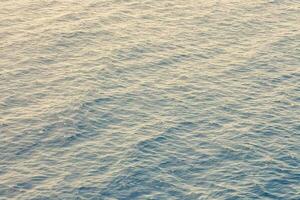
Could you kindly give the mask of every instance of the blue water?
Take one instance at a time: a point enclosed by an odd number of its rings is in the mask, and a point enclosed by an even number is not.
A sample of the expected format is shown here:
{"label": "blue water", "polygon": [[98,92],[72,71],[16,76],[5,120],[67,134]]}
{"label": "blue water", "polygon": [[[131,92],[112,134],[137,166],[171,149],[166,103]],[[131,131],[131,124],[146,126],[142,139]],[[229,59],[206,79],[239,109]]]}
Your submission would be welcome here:
{"label": "blue water", "polygon": [[37,200],[52,199],[148,200],[249,199],[265,199],[300,200],[300,0],[255,0],[251,1],[233,0],[94,0],[42,1],[24,0],[20,1],[2,0],[0,4],[0,199],[33,199]]}

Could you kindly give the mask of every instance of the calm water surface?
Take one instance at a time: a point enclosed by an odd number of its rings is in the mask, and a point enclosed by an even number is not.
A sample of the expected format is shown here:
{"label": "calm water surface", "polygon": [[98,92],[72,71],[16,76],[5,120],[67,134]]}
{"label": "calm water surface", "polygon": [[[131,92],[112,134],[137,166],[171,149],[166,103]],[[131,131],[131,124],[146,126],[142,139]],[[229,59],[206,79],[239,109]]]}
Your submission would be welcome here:
{"label": "calm water surface", "polygon": [[84,199],[117,200],[150,199],[154,200],[243,199],[300,199],[300,1],[293,0],[93,0],[38,1],[34,0],[0,0],[0,199]]}

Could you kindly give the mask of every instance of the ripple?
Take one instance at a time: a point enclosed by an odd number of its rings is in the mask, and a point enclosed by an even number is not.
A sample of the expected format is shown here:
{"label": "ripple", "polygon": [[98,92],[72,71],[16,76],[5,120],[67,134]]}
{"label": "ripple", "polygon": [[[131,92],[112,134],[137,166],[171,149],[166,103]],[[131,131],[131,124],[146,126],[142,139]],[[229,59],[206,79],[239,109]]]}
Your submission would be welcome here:
{"label": "ripple", "polygon": [[197,1],[173,0],[155,1],[151,0],[129,1],[110,0],[106,1],[79,1],[75,2],[43,1],[1,1],[0,26],[0,58],[0,199],[222,199],[298,199],[300,195],[299,151],[300,131],[299,46],[299,2],[290,0],[228,1]]}

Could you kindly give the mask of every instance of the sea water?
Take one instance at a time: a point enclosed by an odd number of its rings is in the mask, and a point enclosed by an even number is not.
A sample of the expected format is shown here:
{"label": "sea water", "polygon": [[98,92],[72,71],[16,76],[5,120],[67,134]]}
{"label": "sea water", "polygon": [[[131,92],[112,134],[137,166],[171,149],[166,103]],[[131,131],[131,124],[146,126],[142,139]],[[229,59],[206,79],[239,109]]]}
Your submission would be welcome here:
{"label": "sea water", "polygon": [[40,0],[0,0],[0,199],[85,199],[116,200],[150,199],[154,200],[239,199],[300,199],[300,2],[296,0],[89,0]]}

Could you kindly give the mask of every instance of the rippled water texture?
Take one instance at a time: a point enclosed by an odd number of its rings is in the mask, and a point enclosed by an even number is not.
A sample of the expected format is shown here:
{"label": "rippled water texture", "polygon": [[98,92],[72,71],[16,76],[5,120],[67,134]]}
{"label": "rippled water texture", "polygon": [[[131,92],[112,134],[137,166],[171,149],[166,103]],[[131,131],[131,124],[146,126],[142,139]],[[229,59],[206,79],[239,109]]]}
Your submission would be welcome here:
{"label": "rippled water texture", "polygon": [[0,0],[0,199],[85,199],[116,200],[150,199],[154,200],[239,199],[300,199],[300,0],[107,0],[92,1]]}

